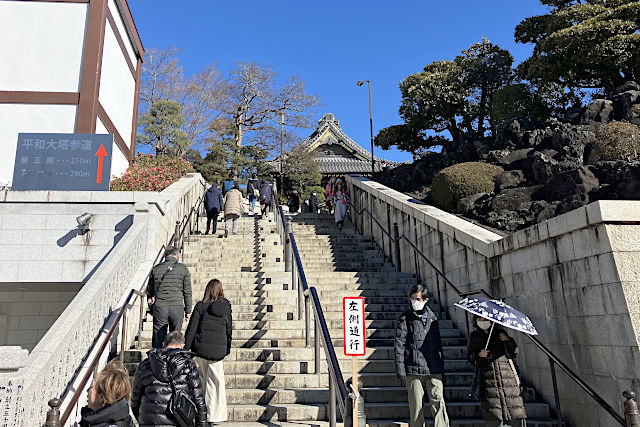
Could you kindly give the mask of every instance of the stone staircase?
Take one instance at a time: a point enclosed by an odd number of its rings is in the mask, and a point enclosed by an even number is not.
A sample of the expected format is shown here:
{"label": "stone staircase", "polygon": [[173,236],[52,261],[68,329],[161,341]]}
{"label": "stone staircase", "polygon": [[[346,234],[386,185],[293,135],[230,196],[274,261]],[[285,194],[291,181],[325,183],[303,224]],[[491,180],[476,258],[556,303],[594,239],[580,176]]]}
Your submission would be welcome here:
{"label": "stone staircase", "polygon": [[[309,284],[317,288],[338,357],[343,359],[341,366],[345,379],[351,376],[351,367],[342,354],[342,324],[341,299],[345,296],[365,296],[368,355],[360,363],[360,376],[364,383],[363,394],[365,401],[365,412],[370,425],[406,425],[408,417],[407,391],[395,374],[393,343],[396,319],[408,308],[408,291],[416,281],[411,274],[397,273],[371,239],[363,237],[356,233],[353,226],[347,225],[340,232],[330,216],[304,214],[292,217],[294,233]],[[444,347],[445,367],[445,398],[448,412],[452,425],[483,426],[479,402],[469,401],[468,394],[475,370],[466,360],[466,339],[432,297],[429,304],[438,317]],[[557,426],[557,421],[551,419],[548,405],[537,400],[533,389],[525,388],[524,393],[529,426]]]}
{"label": "stone staircase", "polygon": [[[208,279],[219,278],[233,309],[233,337],[231,354],[224,361],[228,405],[229,425],[328,425],[328,370],[322,350],[321,376],[314,372],[314,349],[305,347],[303,320],[298,320],[297,291],[291,288],[291,273],[284,271],[283,249],[273,221],[243,215],[238,224],[239,234],[224,238],[220,222],[217,236],[194,235],[184,254],[184,261],[191,270],[194,304],[201,299]],[[342,297],[362,295],[366,298],[367,355],[360,360],[360,376],[364,383],[365,409],[369,425],[390,426],[405,426],[408,415],[406,390],[395,375],[392,347],[396,317],[407,308],[407,291],[417,281],[409,274],[395,272],[374,242],[355,233],[353,227],[347,225],[339,232],[329,216],[299,215],[293,217],[295,234],[309,284],[317,288],[336,352],[345,378],[350,376],[351,360],[342,354]],[[483,426],[478,403],[465,400],[474,372],[465,359],[465,339],[436,303],[430,306],[439,315],[445,353],[446,380],[445,397],[453,426]],[[529,426],[552,426],[547,405],[534,401],[534,390],[526,389]],[[145,321],[142,339],[144,349],[127,351],[124,357],[132,375],[150,347],[152,325],[150,318]]]}

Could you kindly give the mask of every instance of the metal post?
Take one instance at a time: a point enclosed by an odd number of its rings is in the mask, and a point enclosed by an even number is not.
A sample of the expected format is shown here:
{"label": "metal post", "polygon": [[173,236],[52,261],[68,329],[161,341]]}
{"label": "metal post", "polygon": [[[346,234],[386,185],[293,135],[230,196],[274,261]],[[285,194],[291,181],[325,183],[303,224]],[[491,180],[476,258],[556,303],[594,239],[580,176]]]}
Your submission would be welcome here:
{"label": "metal post", "polygon": [[304,299],[305,322],[305,347],[309,348],[310,346],[310,305],[309,296],[305,294]]}
{"label": "metal post", "polygon": [[368,82],[369,96],[369,102],[370,122],[370,126],[371,148],[371,157],[372,175],[372,179],[375,172],[375,168],[374,147],[373,126],[372,123],[372,108],[371,85],[371,81],[366,81]]}
{"label": "metal post", "polygon": [[329,417],[330,427],[336,427],[337,416],[336,403],[336,386],[334,378],[329,371]]}
{"label": "metal post", "polygon": [[123,312],[122,321],[121,343],[120,355],[119,356],[121,363],[124,359],[124,352],[126,347],[127,331],[127,310],[126,308]]}
{"label": "metal post", "polygon": [[556,408],[556,417],[559,422],[562,423],[562,413],[561,409],[556,376],[555,368],[555,364],[552,358],[550,356],[549,358],[550,370],[551,372],[553,389],[554,393]]}
{"label": "metal post", "polygon": [[179,251],[180,247],[180,222],[178,221],[176,221],[174,237],[174,247],[175,245],[178,249]]}
{"label": "metal post", "polygon": [[624,403],[624,412],[626,423],[626,427],[640,427],[640,416],[637,403],[635,399],[635,391],[628,390],[622,393],[626,400]]}
{"label": "metal post", "polygon": [[395,260],[394,265],[397,272],[401,271],[400,248],[400,243],[398,226],[396,222],[394,222],[393,227],[393,236],[395,251]]}
{"label": "metal post", "polygon": [[[345,405],[346,413],[343,418],[344,426],[347,427],[353,427],[353,399],[355,398],[351,384],[352,384],[352,378],[349,378],[345,383],[348,390],[352,390],[348,395],[347,403],[346,401]],[[359,392],[358,405],[358,427],[364,427],[368,424],[366,422],[365,407],[365,403],[363,395],[360,392],[362,389],[363,384],[361,379],[358,379],[358,388]]]}
{"label": "metal post", "polygon": [[137,349],[141,349],[141,337],[143,328],[144,316],[144,306],[146,298],[144,295],[140,295],[140,308],[139,317],[138,330],[137,345]]}
{"label": "metal post", "polygon": [[321,333],[319,321],[316,319],[314,322],[315,326],[314,333],[314,354],[315,368],[315,372],[318,376],[321,372],[321,353],[320,344],[321,340],[320,339]]}
{"label": "metal post", "polygon": [[286,223],[285,231],[284,248],[285,268],[285,272],[291,272],[293,259],[292,258],[292,251],[291,247],[290,236],[292,232],[292,226],[290,218]]}
{"label": "metal post", "polygon": [[50,408],[47,412],[46,416],[46,420],[43,427],[61,427],[60,418],[60,407],[62,402],[59,398],[54,398],[48,401],[48,405]]}

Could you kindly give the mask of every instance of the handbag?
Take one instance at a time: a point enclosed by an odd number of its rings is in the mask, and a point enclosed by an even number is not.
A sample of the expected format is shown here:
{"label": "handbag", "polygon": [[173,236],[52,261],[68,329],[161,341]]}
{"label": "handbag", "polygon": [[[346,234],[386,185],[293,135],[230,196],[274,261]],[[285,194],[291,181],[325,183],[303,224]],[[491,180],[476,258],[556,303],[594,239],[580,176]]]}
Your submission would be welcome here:
{"label": "handbag", "polygon": [[172,391],[172,394],[168,405],[169,412],[177,423],[179,427],[193,427],[195,424],[196,410],[196,406],[195,404],[184,390],[177,390],[175,386],[168,362],[167,363],[167,368],[169,375],[169,380]]}
{"label": "handbag", "polygon": [[253,194],[256,199],[259,199],[260,195],[260,193],[258,189],[254,188],[253,190]]}

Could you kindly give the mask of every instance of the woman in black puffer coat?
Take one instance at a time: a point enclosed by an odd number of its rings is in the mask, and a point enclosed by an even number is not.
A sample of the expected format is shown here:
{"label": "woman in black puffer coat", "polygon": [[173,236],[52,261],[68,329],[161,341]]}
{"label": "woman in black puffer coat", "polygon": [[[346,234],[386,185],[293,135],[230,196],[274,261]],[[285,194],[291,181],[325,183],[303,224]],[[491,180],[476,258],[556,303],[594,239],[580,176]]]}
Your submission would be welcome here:
{"label": "woman in black puffer coat", "polygon": [[224,373],[222,360],[230,353],[232,336],[232,325],[231,306],[228,300],[224,298],[224,294],[221,282],[214,278],[206,286],[203,300],[196,304],[186,331],[185,348],[189,349],[196,355],[195,359],[203,379],[207,408],[207,422],[212,423],[219,423],[227,421],[227,405]]}
{"label": "woman in black puffer coat", "polygon": [[191,352],[183,349],[184,343],[184,337],[181,332],[175,331],[167,335],[165,349],[152,349],[149,353],[149,357],[139,365],[135,376],[133,392],[131,400],[132,411],[140,426],[174,426],[178,425],[169,412],[169,405],[172,394],[170,375],[177,390],[184,390],[196,406],[196,413],[195,426],[204,427],[206,423],[206,409],[200,374]]}
{"label": "woman in black puffer coat", "polygon": [[509,337],[504,329],[495,324],[487,349],[485,350],[492,322],[478,316],[474,321],[476,328],[470,335],[467,349],[469,362],[480,370],[480,395],[482,411],[488,426],[504,426],[508,425],[520,427],[525,425],[526,414],[521,393],[520,381],[512,360],[518,356],[519,350],[513,338]]}

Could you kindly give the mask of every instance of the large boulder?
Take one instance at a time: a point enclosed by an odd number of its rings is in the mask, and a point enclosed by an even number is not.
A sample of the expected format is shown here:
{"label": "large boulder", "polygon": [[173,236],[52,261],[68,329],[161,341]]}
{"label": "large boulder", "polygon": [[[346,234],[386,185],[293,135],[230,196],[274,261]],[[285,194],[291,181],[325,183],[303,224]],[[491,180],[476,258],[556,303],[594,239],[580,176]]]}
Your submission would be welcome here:
{"label": "large boulder", "polygon": [[579,117],[578,124],[585,124],[600,123],[604,124],[609,122],[614,109],[613,105],[613,101],[605,99],[598,99],[585,107]]}
{"label": "large boulder", "polygon": [[632,161],[639,159],[640,147],[640,127],[634,124],[623,122],[612,122],[603,126],[598,129],[596,139],[587,145],[584,152],[584,162],[587,164],[593,164],[599,161],[618,161],[616,160]]}
{"label": "large boulder", "polygon": [[539,192],[545,186],[541,185],[535,185],[537,186],[524,187],[505,189],[495,196],[492,203],[492,207],[494,211],[511,210],[515,210],[519,209],[533,200],[535,194]]}
{"label": "large boulder", "polygon": [[562,123],[555,119],[548,120],[547,136],[539,147],[541,149],[552,149],[558,152],[557,160],[574,162],[577,166],[582,164],[586,144],[594,141],[596,137],[591,127],[584,125],[573,125],[566,123]]}
{"label": "large boulder", "polygon": [[496,193],[508,188],[516,187],[525,181],[525,176],[523,170],[510,170],[498,174],[494,177],[495,189]]}
{"label": "large boulder", "polygon": [[541,198],[549,202],[560,201],[572,196],[579,194],[587,194],[599,186],[599,182],[596,176],[589,170],[585,167],[581,167],[576,169],[560,173],[555,176],[546,184],[541,192]]}
{"label": "large boulder", "polygon": [[613,119],[618,120],[628,121],[639,125],[640,123],[636,123],[640,118],[640,109],[637,107],[640,102],[640,90],[629,90],[616,95],[612,100],[613,106],[613,110],[611,115]]}
{"label": "large boulder", "polygon": [[439,207],[448,211],[452,211],[456,209],[459,200],[476,193],[491,193],[494,189],[493,177],[497,174],[504,171],[501,167],[485,163],[475,162],[468,162],[454,165],[441,170],[433,179],[431,187],[431,192],[434,203]]}
{"label": "large boulder", "polygon": [[528,148],[524,149],[521,149],[508,152],[505,151],[503,156],[499,158],[497,162],[506,169],[520,169],[521,163],[533,150],[532,148]]}
{"label": "large boulder", "polygon": [[588,167],[599,180],[602,185],[598,189],[591,192],[590,196],[592,201],[603,199],[640,199],[640,161],[631,162],[619,161],[616,162],[604,161]]}

